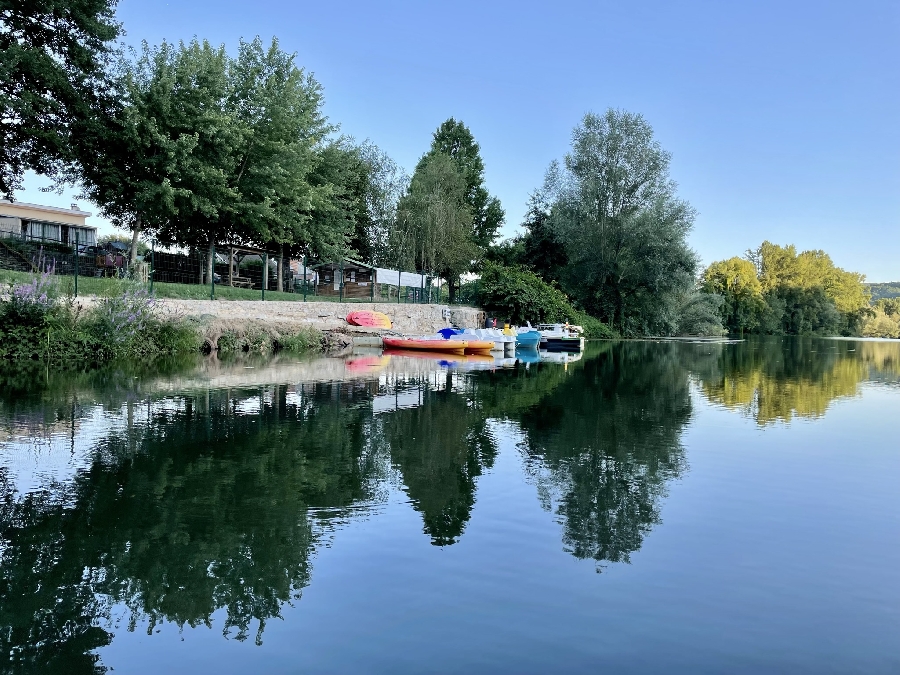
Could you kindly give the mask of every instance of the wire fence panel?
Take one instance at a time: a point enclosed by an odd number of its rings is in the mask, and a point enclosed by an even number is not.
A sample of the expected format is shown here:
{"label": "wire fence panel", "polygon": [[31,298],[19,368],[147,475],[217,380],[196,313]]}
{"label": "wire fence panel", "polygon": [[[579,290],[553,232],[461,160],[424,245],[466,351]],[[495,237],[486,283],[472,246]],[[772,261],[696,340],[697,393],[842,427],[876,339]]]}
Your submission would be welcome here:
{"label": "wire fence panel", "polygon": [[[90,278],[125,278],[131,269],[134,279],[146,283],[159,283],[209,287],[208,270],[208,254],[204,251],[173,253],[156,250],[148,251],[135,266],[130,266],[125,250],[112,250],[96,245],[79,245],[77,255],[75,245],[52,241],[14,232],[0,231],[0,269],[29,273],[44,272],[49,266],[56,275]],[[296,300],[319,301],[414,303],[446,304],[448,300],[446,284],[438,286],[424,275],[404,273],[401,280],[416,281],[419,285],[413,285],[367,281],[321,282],[315,277],[305,279],[286,263],[283,267],[282,289]],[[214,297],[217,289],[228,287],[257,291],[262,300],[264,266],[263,259],[244,261],[230,269],[228,258],[218,251],[214,264],[214,289],[210,289]],[[278,287],[277,269],[270,258],[267,265],[266,299],[288,299],[284,296],[270,296]],[[167,291],[177,297],[210,296],[198,289],[183,295],[177,291]]]}

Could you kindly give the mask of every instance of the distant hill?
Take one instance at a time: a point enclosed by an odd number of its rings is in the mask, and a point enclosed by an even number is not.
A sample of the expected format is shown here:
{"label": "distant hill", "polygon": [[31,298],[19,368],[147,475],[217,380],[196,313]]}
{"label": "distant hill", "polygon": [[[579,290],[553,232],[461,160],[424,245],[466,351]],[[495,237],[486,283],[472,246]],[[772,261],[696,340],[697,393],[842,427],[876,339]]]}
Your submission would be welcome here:
{"label": "distant hill", "polygon": [[900,282],[890,282],[886,283],[872,283],[868,284],[872,294],[872,303],[883,298],[889,298],[900,297]]}

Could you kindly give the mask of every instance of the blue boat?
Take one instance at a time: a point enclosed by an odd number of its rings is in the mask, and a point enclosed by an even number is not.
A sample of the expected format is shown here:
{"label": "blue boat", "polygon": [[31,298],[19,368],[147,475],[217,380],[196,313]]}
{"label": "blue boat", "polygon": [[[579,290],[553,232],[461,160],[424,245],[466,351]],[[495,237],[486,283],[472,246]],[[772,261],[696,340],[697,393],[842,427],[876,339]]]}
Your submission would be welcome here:
{"label": "blue boat", "polygon": [[541,339],[541,333],[536,330],[525,330],[527,331],[518,332],[516,336],[517,344],[518,347],[527,347],[536,348],[539,346]]}

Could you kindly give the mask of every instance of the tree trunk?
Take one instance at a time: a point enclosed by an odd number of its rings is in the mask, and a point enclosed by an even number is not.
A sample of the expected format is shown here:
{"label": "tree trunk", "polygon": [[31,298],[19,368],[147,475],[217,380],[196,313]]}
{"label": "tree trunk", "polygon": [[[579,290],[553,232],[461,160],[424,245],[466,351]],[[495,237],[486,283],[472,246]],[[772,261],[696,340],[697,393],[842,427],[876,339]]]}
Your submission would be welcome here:
{"label": "tree trunk", "polygon": [[199,247],[195,250],[198,258],[198,273],[197,282],[199,285],[203,285],[204,273],[204,262],[202,250]]}
{"label": "tree trunk", "polygon": [[214,273],[215,245],[212,239],[209,244],[208,256],[207,265],[207,283],[213,283]]}
{"label": "tree trunk", "polygon": [[277,277],[276,290],[279,292],[283,292],[284,288],[283,286],[284,262],[284,247],[282,244],[279,248],[279,255],[277,259]]}
{"label": "tree trunk", "polygon": [[141,228],[141,219],[139,214],[134,221],[132,237],[129,258],[129,262],[131,266],[134,266],[137,260],[138,240]]}
{"label": "tree trunk", "polygon": [[453,275],[448,275],[448,300],[449,304],[454,304],[456,296],[456,287],[455,280]]}

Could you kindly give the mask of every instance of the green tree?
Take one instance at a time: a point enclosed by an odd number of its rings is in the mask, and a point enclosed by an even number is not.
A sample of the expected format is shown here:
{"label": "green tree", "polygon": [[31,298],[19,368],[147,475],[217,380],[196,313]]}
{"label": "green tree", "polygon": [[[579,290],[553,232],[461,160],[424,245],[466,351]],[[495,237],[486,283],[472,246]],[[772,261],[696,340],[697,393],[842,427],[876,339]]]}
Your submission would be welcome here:
{"label": "green tree", "polygon": [[445,154],[430,152],[421,159],[411,180],[409,189],[398,205],[398,225],[394,237],[394,246],[401,269],[411,267],[436,274],[448,280],[451,303],[455,298],[456,278],[470,268],[479,251],[474,239],[472,212],[465,198],[466,184],[454,160]]}
{"label": "green tree", "polygon": [[319,161],[311,176],[312,185],[331,186],[331,191],[323,206],[311,213],[316,233],[332,237],[328,242],[318,241],[314,247],[319,256],[331,259],[348,251],[360,260],[371,263],[391,265],[397,263],[389,257],[388,243],[390,232],[395,225],[398,201],[409,185],[409,176],[384,152],[368,140],[358,145],[352,138],[342,137],[326,144],[319,154]]}
{"label": "green tree", "polygon": [[27,168],[49,175],[60,170],[59,165],[71,162],[70,143],[74,128],[93,116],[108,94],[105,66],[121,28],[115,20],[115,0],[1,0],[0,5],[0,193],[11,200]]}
{"label": "green tree", "polygon": [[309,178],[321,159],[320,151],[327,135],[333,130],[322,113],[322,87],[313,77],[295,64],[295,55],[281,50],[275,38],[266,49],[258,37],[251,42],[240,42],[237,58],[230,60],[228,71],[229,90],[226,111],[239,133],[238,143],[230,145],[224,165],[227,185],[239,195],[237,201],[218,210],[218,219],[210,220],[210,242],[218,235],[280,249],[279,264],[288,246],[313,241],[327,242],[342,241],[345,232],[318,232],[312,213],[326,206],[334,188],[329,184],[315,186]]}
{"label": "green tree", "polygon": [[217,163],[222,154],[221,145],[229,139],[229,127],[220,103],[226,94],[225,72],[227,57],[223,48],[214,49],[208,43],[175,46],[165,42],[153,49],[145,43],[140,54],[132,60],[122,59],[116,81],[119,98],[109,104],[103,113],[83,124],[73,143],[74,165],[56,177],[81,185],[82,195],[98,205],[101,213],[116,225],[132,231],[131,253],[134,260],[140,233],[156,234],[176,240],[173,222],[192,223],[198,211],[213,215],[218,203],[234,199],[236,195],[227,188]]}
{"label": "green tree", "polygon": [[775,315],[782,309],[781,328],[787,332],[818,332],[851,334],[856,331],[868,308],[870,295],[863,275],[838,268],[824,251],[814,250],[798,253],[793,245],[782,247],[767,241],[749,255],[757,264],[762,290]]}
{"label": "green tree", "polygon": [[382,150],[370,141],[366,141],[358,146],[358,152],[368,168],[368,179],[364,196],[367,216],[366,223],[368,230],[365,234],[367,248],[370,252],[370,257],[364,260],[384,266],[394,264],[395,260],[391,259],[389,242],[391,231],[396,225],[398,203],[409,187],[410,178],[407,172]]}
{"label": "green tree", "polygon": [[472,238],[476,245],[484,249],[491,245],[504,221],[505,215],[498,199],[489,195],[484,185],[484,165],[480,153],[480,147],[468,127],[461,121],[449,117],[434,133],[431,148],[431,153],[441,153],[452,157],[465,181],[464,200],[471,212],[474,231]]}
{"label": "green tree", "polygon": [[555,161],[548,172],[545,188],[552,197],[551,227],[565,248],[568,260],[563,287],[591,313],[612,324],[626,334],[666,334],[675,329],[677,299],[693,287],[697,262],[695,253],[687,246],[687,236],[693,226],[694,212],[688,203],[677,198],[668,172],[670,157],[653,137],[652,129],[642,116],[611,109],[601,116],[589,112],[573,132],[572,148],[561,168]]}
{"label": "green tree", "polygon": [[723,300],[721,309],[723,322],[730,332],[739,333],[756,329],[760,326],[761,318],[766,309],[766,306],[756,268],[751,261],[736,257],[712,263],[704,272],[702,278],[703,289],[707,292],[719,295]]}
{"label": "green tree", "polygon": [[523,239],[524,251],[520,262],[536,271],[544,279],[561,283],[563,279],[563,273],[568,263],[568,259],[565,248],[556,235],[550,223],[551,205],[543,191],[535,191],[529,198],[527,213],[523,225],[525,232]]}

